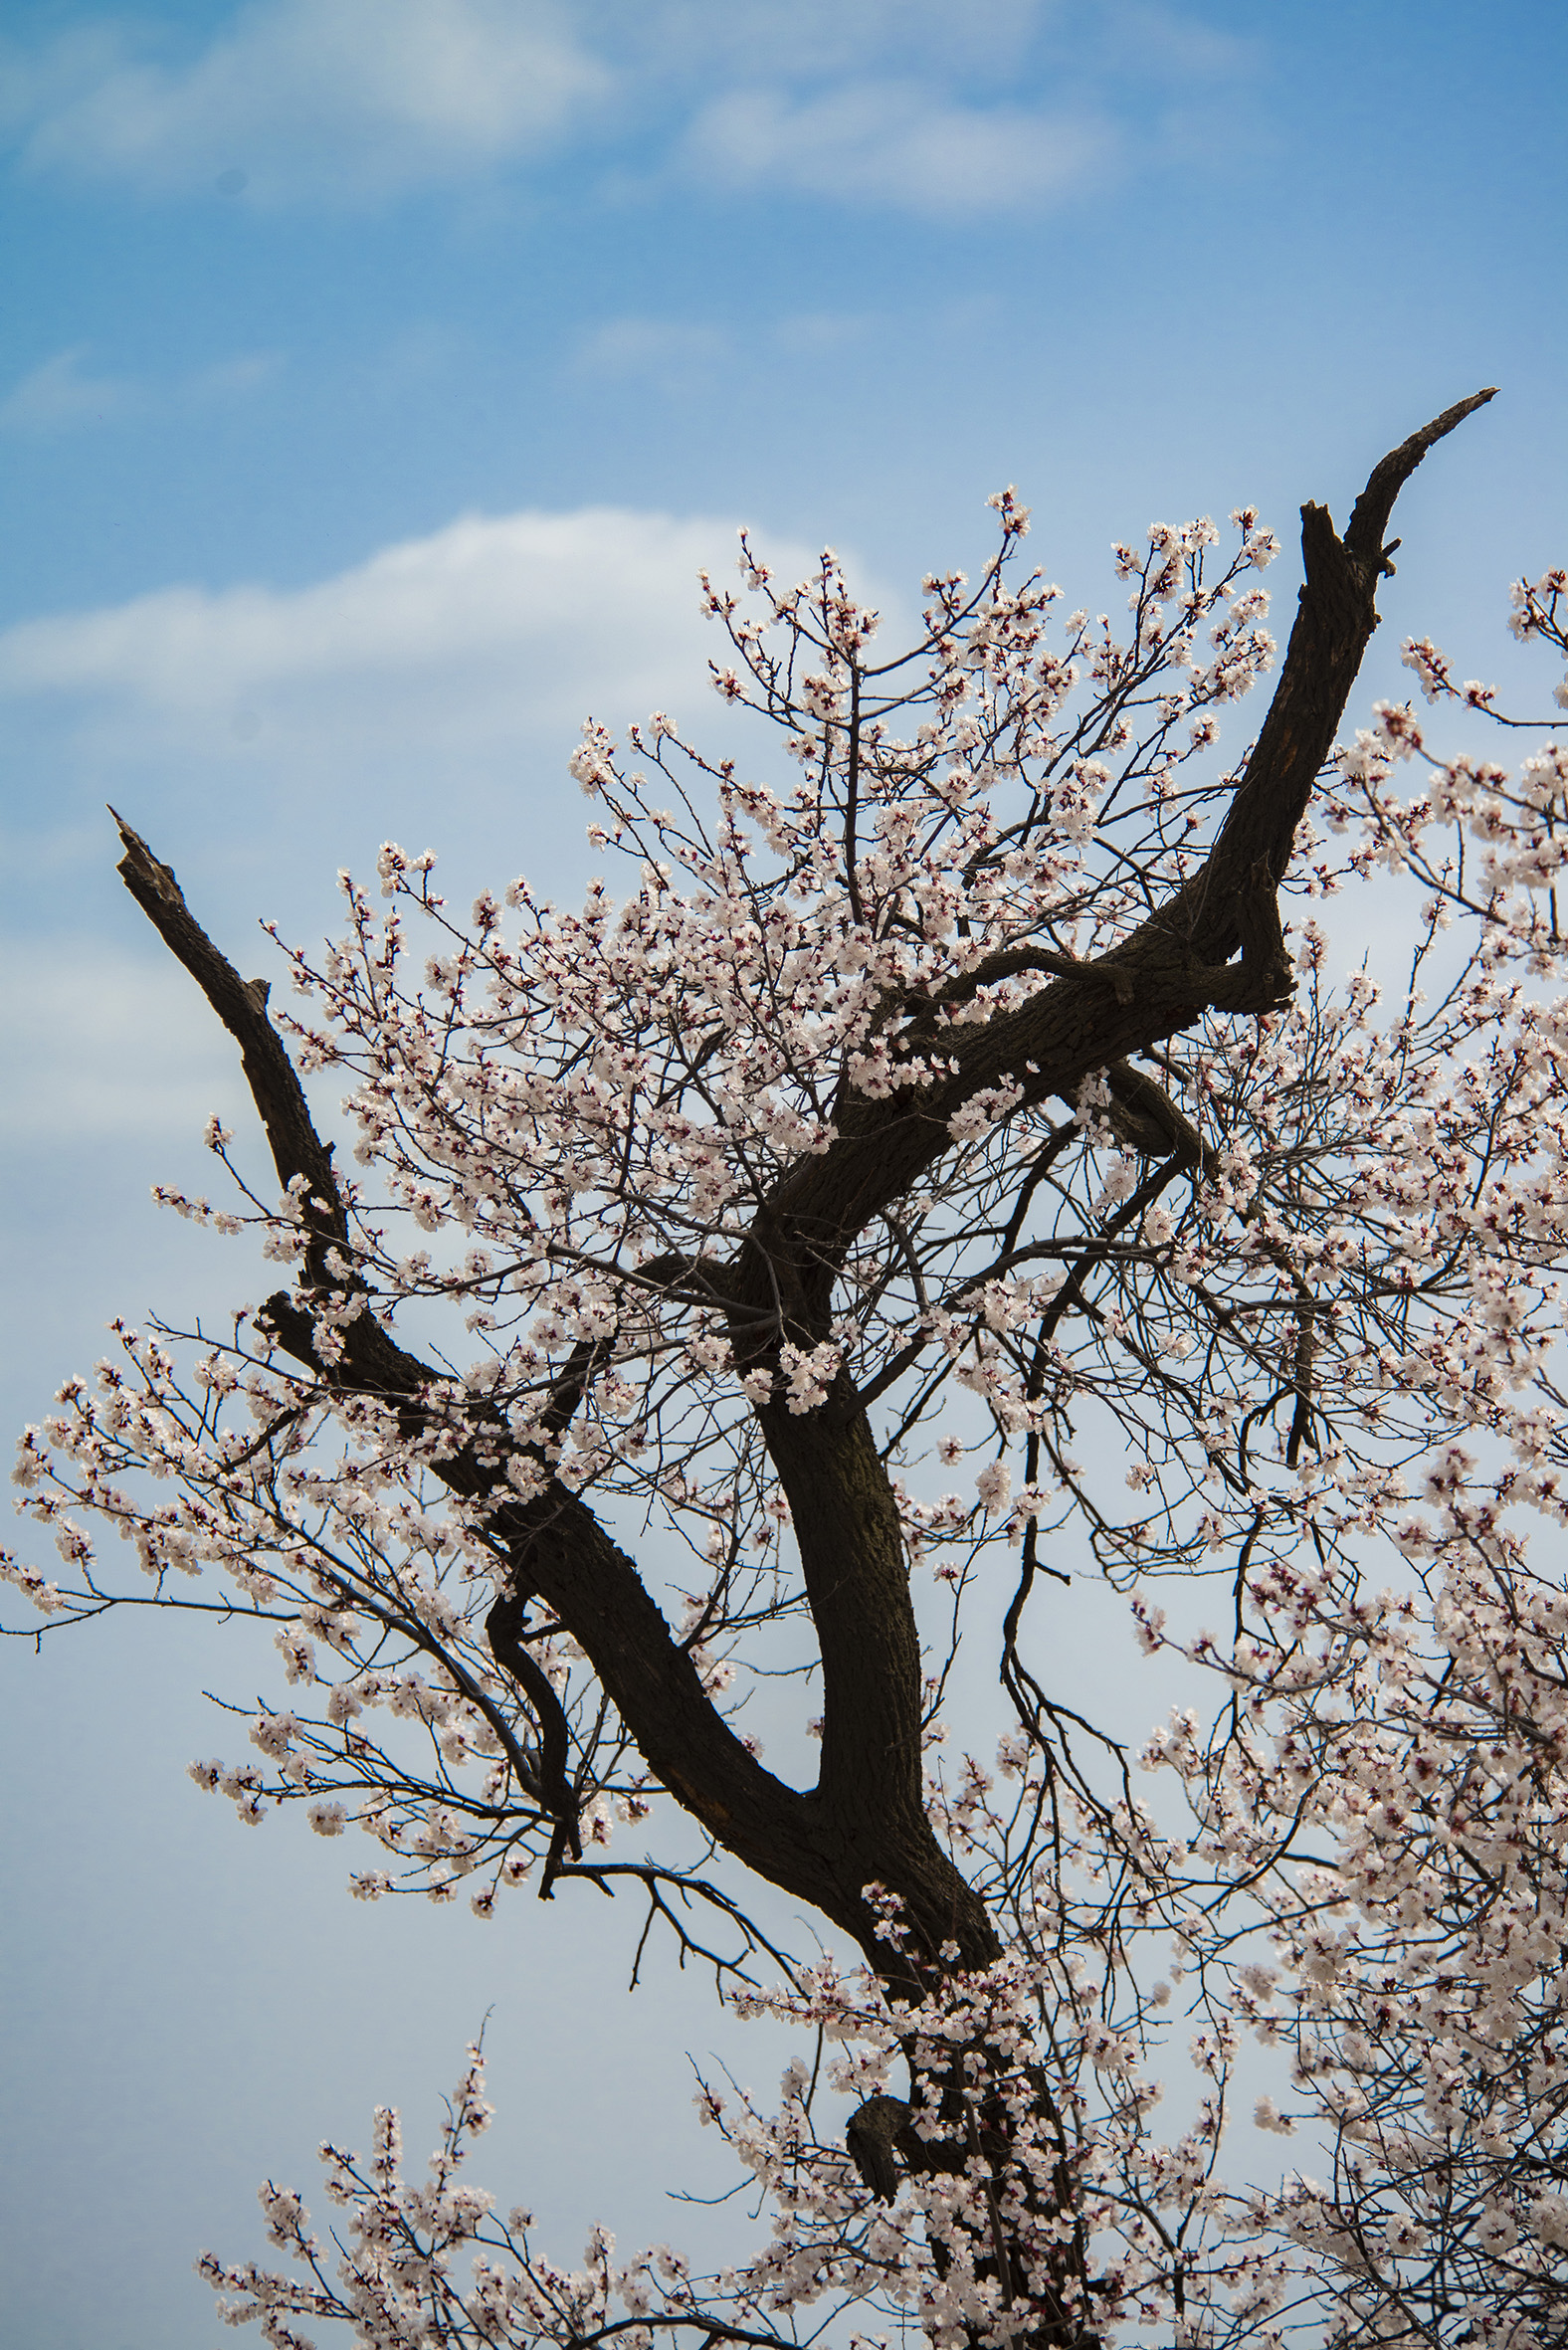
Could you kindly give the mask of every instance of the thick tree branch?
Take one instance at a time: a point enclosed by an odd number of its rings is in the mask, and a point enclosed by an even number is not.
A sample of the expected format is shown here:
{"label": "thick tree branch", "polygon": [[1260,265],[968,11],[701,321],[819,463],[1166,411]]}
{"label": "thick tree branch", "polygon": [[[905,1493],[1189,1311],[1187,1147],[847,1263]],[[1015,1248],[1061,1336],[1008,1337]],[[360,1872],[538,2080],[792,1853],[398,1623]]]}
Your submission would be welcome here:
{"label": "thick tree branch", "polygon": [[[295,1187],[304,1240],[305,1286],[340,1301],[365,1291],[354,1266],[346,1211],[333,1168],[331,1146],[320,1141],[294,1068],[268,1015],[266,983],[243,980],[190,913],[174,874],[111,808],[125,851],[117,871],[129,891],[239,1044],[246,1077],[283,1187]],[[342,1361],[328,1364],[315,1352],[313,1316],[282,1293],[268,1300],[268,1320],[287,1351],[329,1384],[413,1399],[438,1382],[439,1374],[399,1347],[366,1311],[341,1324]]]}
{"label": "thick tree branch", "polygon": [[[827,1338],[836,1276],[854,1237],[913,1184],[950,1143],[948,1120],[979,1088],[1013,1080],[1035,1101],[1075,1091],[1091,1071],[1116,1066],[1119,1091],[1154,1129],[1168,1128],[1177,1160],[1203,1164],[1203,1144],[1151,1080],[1138,1081],[1126,1059],[1188,1026],[1208,1009],[1263,1015],[1288,1002],[1292,980],[1275,897],[1293,840],[1377,621],[1374,595],[1384,560],[1380,532],[1398,489],[1425,452],[1491,394],[1457,405],[1381,463],[1357,505],[1352,544],[1341,543],[1324,508],[1303,507],[1304,585],[1279,684],[1213,850],[1202,870],[1116,951],[982,1024],[951,1026],[947,1014],[983,981],[1031,966],[1055,969],[1061,958],[1025,948],[917,1003],[905,1037],[911,1053],[939,1046],[959,1067],[953,1078],[885,1099],[841,1096],[835,1143],[784,1175],[765,1204],[726,1281],[737,1358],[767,1364],[784,1338],[810,1346]],[[825,1408],[803,1416],[769,1405],[758,1414],[770,1456],[788,1494],[823,1663],[825,1688],[823,1800],[835,1814],[845,1798],[882,1811],[883,1834],[895,1834],[918,1786],[920,1662],[890,1487],[864,1408],[837,1387]],[[955,1873],[951,1938],[976,1954],[989,1929]],[[756,1334],[776,1315],[771,1345]]]}
{"label": "thick tree branch", "polygon": [[744,1302],[763,1310],[775,1293],[795,1303],[801,1336],[812,1341],[825,1333],[832,1282],[855,1236],[949,1147],[948,1120],[978,1090],[1016,1077],[1030,1102],[1076,1091],[1085,1076],[1180,1032],[1209,1009],[1268,1011],[1288,993],[1276,912],[1268,915],[1264,901],[1285,874],[1295,831],[1329,751],[1377,618],[1374,594],[1387,562],[1382,537],[1399,489],[1432,447],[1495,394],[1488,388],[1452,407],[1379,462],[1359,499],[1343,542],[1323,506],[1302,507],[1304,582],[1278,685],[1212,852],[1200,871],[1121,945],[1082,973],[1063,976],[1016,1008],[979,1025],[946,1029],[939,1000],[908,1034],[912,1050],[938,1036],[958,1074],[938,1083],[875,1100],[851,1093],[841,1105],[836,1141],[782,1178],[761,1215],[739,1285]]}
{"label": "thick tree branch", "polygon": [[287,1189],[297,1178],[303,1178],[310,1212],[322,1235],[346,1245],[347,1225],[338,1196],[330,1148],[318,1138],[294,1066],[267,1013],[268,986],[261,980],[246,982],[216,948],[189,911],[172,868],[162,864],[135,831],[110,807],[125,851],[117,870],[124,884],[174,954],[196,980],[214,1010],[240,1045],[245,1074],[262,1119],[281,1185]]}
{"label": "thick tree branch", "polygon": [[[677,1644],[637,1569],[579,1498],[557,1485],[534,1501],[502,1504],[491,1525],[514,1559],[517,1585],[537,1592],[581,1645],[653,1774],[716,1841],[763,1878],[815,1907],[853,1937],[885,1976],[915,1988],[917,1977],[880,1942],[880,1922],[864,1896],[872,1880],[890,1885],[903,1899],[917,1952],[932,1957],[944,1940],[957,1940],[969,1965],[994,1958],[998,1947],[982,1904],[939,1847],[918,1800],[919,1654],[902,1560],[870,1525],[875,1553],[865,1558],[855,1548],[856,1519],[841,1528],[835,1550],[838,1584],[815,1594],[825,1676],[834,1692],[837,1743],[818,1790],[802,1794],[782,1784],[750,1754],[710,1699],[688,1653]],[[828,1463],[819,1490],[823,1516],[830,1520],[841,1488]],[[803,1414],[794,1422],[802,1455],[822,1440],[815,1421]],[[813,1525],[801,1549],[822,1554]],[[888,1611],[884,1625],[874,1621],[879,1595]],[[911,1701],[916,1711],[908,1729],[902,1715]]]}
{"label": "thick tree branch", "polygon": [[[765,1874],[825,1908],[852,1931],[865,1930],[860,1884],[824,1886],[820,1866],[808,1865],[805,1797],[764,1771],[722,1719],[630,1559],[611,1540],[583,1502],[555,1480],[530,1503],[509,1496],[501,1430],[487,1425],[431,1463],[443,1482],[467,1500],[498,1497],[490,1530],[512,1567],[512,1587],[490,1614],[496,1661],[520,1683],[540,1723],[544,1790],[573,1841],[576,1809],[565,1780],[564,1728],[535,1684],[538,1669],[515,1640],[526,1595],[538,1594],[584,1649],[651,1768],[711,1833]],[[327,1145],[319,1138],[286,1048],[271,1024],[261,983],[245,983],[191,914],[173,874],[117,815],[126,854],[119,869],[126,886],[239,1043],[249,1085],[282,1183],[303,1176],[309,1282],[339,1295],[364,1285],[349,1262],[348,1221]],[[269,1300],[265,1318],[281,1345],[317,1376],[338,1389],[396,1398],[415,1427],[441,1421],[435,1393],[447,1384],[435,1369],[397,1345],[366,1307],[342,1328],[343,1358],[328,1363],[317,1354],[313,1313],[282,1293]],[[579,1394],[590,1366],[574,1359],[551,1401],[555,1420]]]}
{"label": "thick tree branch", "polygon": [[[488,1619],[493,1655],[522,1689],[541,1728],[541,1788],[558,1824],[540,1892],[548,1892],[575,1838],[576,1806],[568,1783],[564,1716],[517,1638],[526,1597],[535,1593],[578,1641],[653,1774],[707,1832],[758,1874],[820,1910],[888,1971],[876,1916],[863,1899],[869,1881],[891,1882],[904,1898],[917,1940],[929,1952],[952,1935],[974,1964],[996,1953],[983,1907],[938,1847],[917,1800],[919,1653],[884,1476],[872,1480],[853,1427],[846,1435],[844,1475],[825,1479],[819,1516],[832,1524],[838,1499],[859,1491],[864,1519],[838,1525],[832,1569],[816,1581],[835,1721],[856,1727],[827,1741],[832,1763],[822,1790],[805,1795],[765,1771],[720,1714],[635,1567],[582,1500],[555,1479],[532,1501],[513,1496],[504,1466],[519,1450],[499,1423],[451,1424],[442,1374],[397,1345],[366,1306],[341,1329],[343,1356],[321,1359],[313,1313],[282,1292],[268,1301],[265,1318],[282,1346],[330,1387],[393,1399],[410,1432],[451,1428],[451,1449],[433,1448],[432,1469],[462,1498],[495,1503],[487,1530],[510,1568],[509,1584]],[[126,852],[120,870],[127,886],[240,1044],[247,1077],[282,1181],[304,1175],[307,1284],[339,1299],[364,1285],[350,1263],[347,1211],[291,1061],[267,1014],[264,989],[244,982],[190,913],[172,873],[118,817]],[[581,1354],[568,1365],[550,1400],[553,1428],[569,1418],[592,1366]],[[804,1473],[788,1480],[813,1524]],[[807,1452],[815,1441],[810,1423],[792,1423]],[[874,1637],[879,1598],[887,1615],[881,1639]],[[869,1546],[857,1567],[857,1535]]]}

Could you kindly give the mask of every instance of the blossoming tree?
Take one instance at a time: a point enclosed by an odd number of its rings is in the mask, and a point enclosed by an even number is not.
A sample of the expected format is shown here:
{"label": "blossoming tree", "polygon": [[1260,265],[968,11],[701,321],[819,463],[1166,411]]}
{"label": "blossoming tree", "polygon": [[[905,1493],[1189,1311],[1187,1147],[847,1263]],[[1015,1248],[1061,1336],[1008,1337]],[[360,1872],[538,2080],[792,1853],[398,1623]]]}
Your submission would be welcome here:
{"label": "blossoming tree", "polygon": [[[122,822],[124,882],[236,1040],[283,1193],[264,1198],[210,1127],[240,1189],[228,1208],[165,1194],[182,1215],[259,1234],[289,1284],[212,1335],[134,1330],[22,1444],[24,1508],[54,1529],[67,1576],[5,1562],[52,1632],[113,1610],[124,1590],[96,1544],[119,1534],[162,1605],[217,1605],[275,1639],[288,1695],[250,1720],[253,1760],[194,1766],[249,1819],[297,1803],[320,1835],[369,1832],[361,1898],[414,1889],[499,1915],[510,1891],[630,1881],[731,1999],[803,2027],[775,2112],[714,2091],[707,2109],[771,2197],[772,2232],[706,2278],[667,2248],[562,2268],[460,2174],[486,2110],[475,2050],[428,2184],[405,2183],[390,2111],[368,2159],[324,2149],[339,2238],[324,2248],[292,2191],[263,2195],[283,2270],[204,2263],[234,2316],[293,2346],[300,2319],[348,2320],[365,2343],[781,2342],[913,2323],[937,2344],[1560,2344],[1568,2327],[1568,1593],[1526,1535],[1568,1517],[1555,1336],[1568,1227],[1568,1010],[1555,888],[1568,819],[1568,753],[1529,745],[1520,772],[1432,752],[1410,707],[1335,752],[1404,481],[1487,392],[1451,409],[1376,466],[1341,536],[1324,507],[1303,508],[1304,588],[1269,710],[1235,772],[1217,767],[1219,719],[1274,663],[1260,575],[1276,549],[1250,509],[1115,549],[1133,616],[1124,638],[1019,565],[1028,516],[1007,492],[984,578],[928,577],[918,642],[891,655],[833,561],[785,592],[744,543],[739,597],[705,584],[722,697],[777,727],[782,781],[707,760],[660,715],[621,745],[591,724],[573,761],[608,874],[568,915],[515,882],[456,921],[422,858],[382,851],[382,909],[347,881],[347,933],[322,961],[292,954],[298,1013],[278,1019],[200,926],[166,865]],[[1125,1597],[1147,1650],[1181,1652],[1195,1700],[1135,1755],[1079,1714],[1030,1612],[1066,1557]],[[1408,985],[1333,993],[1312,902],[1355,883],[1411,925]],[[943,1744],[948,1668],[975,1612],[1000,1627],[1000,1708],[981,1761]],[[1247,2110],[1302,2148],[1283,2185],[1227,2178],[1219,2149],[1249,2036]],[[815,1785],[770,1770],[741,1710],[766,1678],[821,1745]],[[747,1905],[747,1870],[829,1925],[860,1964],[789,1959]],[[347,1080],[355,1171],[318,1134],[296,1072]],[[1515,632],[1564,649],[1565,579],[1516,589]],[[1405,653],[1428,700],[1498,714],[1424,642]],[[847,2138],[820,2124],[822,2082],[857,2099]],[[1219,1577],[1227,1632],[1188,1620]]]}

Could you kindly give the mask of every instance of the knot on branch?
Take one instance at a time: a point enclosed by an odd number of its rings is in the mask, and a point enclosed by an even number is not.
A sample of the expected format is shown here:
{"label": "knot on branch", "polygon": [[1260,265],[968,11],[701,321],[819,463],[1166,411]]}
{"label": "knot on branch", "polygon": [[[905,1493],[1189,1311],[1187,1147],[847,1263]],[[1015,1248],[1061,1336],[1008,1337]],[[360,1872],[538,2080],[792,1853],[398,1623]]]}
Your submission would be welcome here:
{"label": "knot on branch", "polygon": [[886,2095],[877,2095],[865,2101],[850,2118],[846,2128],[846,2146],[864,2184],[883,2202],[892,2203],[897,2194],[897,2169],[893,2152],[911,2121],[911,2106],[904,2100]]}
{"label": "knot on branch", "polygon": [[1105,1076],[1111,1096],[1108,1115],[1113,1132],[1122,1143],[1149,1157],[1175,1156],[1208,1172],[1212,1155],[1199,1132],[1159,1083],[1125,1060],[1107,1065]]}
{"label": "knot on branch", "polygon": [[1208,1006],[1221,1011],[1262,1015],[1285,1007],[1295,991],[1293,965],[1285,945],[1277,904],[1277,884],[1268,862],[1260,860],[1254,865],[1246,887],[1239,892],[1236,903],[1236,923],[1242,946],[1241,963],[1216,966],[1193,966],[1189,974]]}
{"label": "knot on branch", "polygon": [[263,1337],[274,1341],[297,1361],[320,1376],[324,1368],[317,1359],[314,1346],[314,1318],[308,1311],[296,1304],[287,1291],[277,1291],[270,1295],[256,1314],[256,1326]]}

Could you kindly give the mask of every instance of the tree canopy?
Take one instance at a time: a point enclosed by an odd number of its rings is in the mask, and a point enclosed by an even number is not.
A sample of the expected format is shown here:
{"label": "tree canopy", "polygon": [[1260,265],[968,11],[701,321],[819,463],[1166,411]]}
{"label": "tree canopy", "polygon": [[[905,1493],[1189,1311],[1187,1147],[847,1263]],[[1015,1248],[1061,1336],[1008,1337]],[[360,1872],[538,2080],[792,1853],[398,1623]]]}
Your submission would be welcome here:
{"label": "tree canopy", "polygon": [[[1341,535],[1323,506],[1302,508],[1303,590],[1267,713],[1234,770],[1220,764],[1220,718],[1275,666],[1262,576],[1278,547],[1250,508],[1115,547],[1131,625],[1074,610],[1022,556],[1029,515],[1008,490],[983,576],[929,575],[916,642],[893,653],[834,559],[787,589],[743,540],[739,592],[704,581],[719,694],[772,748],[711,761],[660,713],[619,741],[591,722],[572,760],[605,874],[567,913],[516,881],[455,917],[425,856],[382,850],[379,900],[345,878],[346,933],[320,958],[290,948],[293,1012],[230,964],[153,849],[121,818],[124,884],[236,1040],[282,1193],[209,1128],[237,1188],[224,1205],[167,1192],[180,1214],[259,1238],[286,1284],[221,1327],[135,1329],[24,1439],[18,1475],[67,1572],[4,1561],[52,1634],[148,1597],[268,1628],[286,1686],[249,1720],[253,1759],[194,1766],[248,1821],[298,1804],[318,1835],[369,1834],[359,1897],[415,1891],[503,1918],[509,1897],[625,1880],[740,2006],[799,2021],[804,2052],[770,2113],[713,2091],[709,2112],[768,2193],[772,2229],[708,2278],[668,2248],[562,2268],[459,2174],[486,2111],[474,2050],[430,2184],[405,2184],[389,2111],[368,2160],[326,2149],[340,2244],[323,2249],[292,2191],[264,2197],[285,2272],[207,2261],[213,2284],[281,2346],[309,2318],[350,2320],[367,2344],[650,2342],[661,2331],[767,2345],[915,2324],[937,2345],[1398,2343],[1547,2350],[1568,2328],[1568,2040],[1558,1980],[1568,1936],[1568,1591],[1548,1553],[1567,1513],[1557,1346],[1568,1224],[1568,1010],[1555,891],[1568,816],[1568,750],[1527,732],[1518,769],[1431,748],[1410,704],[1341,743],[1402,484],[1486,393],[1449,410],[1375,466]],[[1083,1713],[1049,1609],[1066,1558],[1188,1671],[1193,1699],[1135,1753]],[[1407,933],[1401,983],[1334,985],[1325,900],[1360,890]],[[1302,2150],[1282,2184],[1228,2176],[1220,2137],[1239,2100]],[[863,1963],[786,1950],[748,1905],[747,1870],[836,1931]],[[1515,726],[1425,640],[1404,653],[1428,704]],[[960,1643],[1000,1621],[996,1719],[950,1701]],[[1515,589],[1514,632],[1567,652],[1568,581],[1558,571]],[[299,1078],[346,1082],[353,1169],[320,1136]],[[770,1768],[751,1729],[765,1701],[817,1768]],[[819,2124],[823,2086],[858,2100],[847,2135]],[[104,1534],[126,1539],[148,1584],[118,1582]]]}

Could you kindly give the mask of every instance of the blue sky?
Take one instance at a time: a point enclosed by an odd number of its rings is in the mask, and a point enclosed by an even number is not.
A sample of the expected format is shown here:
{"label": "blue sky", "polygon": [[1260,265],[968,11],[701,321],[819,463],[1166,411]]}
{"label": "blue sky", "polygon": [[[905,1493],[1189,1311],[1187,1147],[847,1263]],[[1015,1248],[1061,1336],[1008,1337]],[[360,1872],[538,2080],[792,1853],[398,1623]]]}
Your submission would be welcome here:
{"label": "blue sky", "polygon": [[[307,937],[332,924],[337,867],[367,869],[386,835],[442,850],[457,890],[525,870],[565,892],[588,871],[565,753],[588,709],[614,724],[658,705],[709,732],[693,571],[727,561],[741,520],[787,565],[831,540],[895,612],[922,570],[981,554],[987,492],[1011,480],[1035,507],[1038,558],[1077,603],[1111,599],[1105,544],[1151,521],[1257,502],[1293,550],[1294,507],[1313,495],[1343,515],[1376,455],[1483,381],[1502,396],[1426,466],[1400,503],[1404,548],[1366,689],[1402,691],[1398,638],[1433,633],[1467,674],[1508,672],[1505,586],[1568,549],[1562,173],[1567,16],[1544,0],[1491,9],[1445,0],[269,0],[98,9],[10,0],[0,33],[5,297],[0,304],[0,646],[7,1330],[0,1384],[14,1426],[101,1350],[107,1314],[218,1305],[249,1277],[148,1204],[152,1181],[203,1181],[202,1121],[243,1107],[226,1051],[115,881],[105,798],[142,829],[243,963],[260,914]],[[220,2338],[190,2258],[255,2246],[253,2185],[268,2170],[306,2185],[318,2136],[354,2139],[377,2097],[404,2101],[413,2145],[488,2006],[507,2123],[484,2174],[549,2208],[572,2251],[596,2211],[630,2237],[674,2232],[660,2180],[704,2177],[684,2053],[716,2045],[700,1986],[619,1996],[632,1936],[563,1901],[489,1931],[450,1912],[359,1910],[342,1896],[340,1856],[280,1824],[249,1838],[193,1792],[182,1765],[222,1741],[201,1696],[266,1668],[147,1624],[7,1652],[6,2175],[0,2185],[9,2340],[33,2350],[191,2350]],[[581,2098],[618,2152],[539,2120]],[[1270,575],[1287,623],[1294,563]]]}

